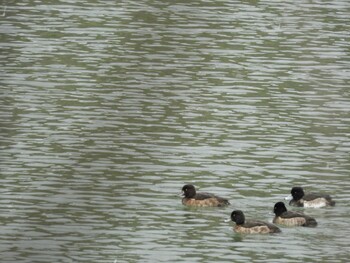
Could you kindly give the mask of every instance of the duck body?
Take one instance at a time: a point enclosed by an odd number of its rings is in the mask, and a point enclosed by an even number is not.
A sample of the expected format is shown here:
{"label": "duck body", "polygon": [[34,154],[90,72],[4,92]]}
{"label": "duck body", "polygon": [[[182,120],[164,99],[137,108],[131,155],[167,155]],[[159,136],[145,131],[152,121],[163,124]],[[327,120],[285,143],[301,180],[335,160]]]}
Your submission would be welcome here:
{"label": "duck body", "polygon": [[223,198],[210,193],[202,192],[196,192],[195,186],[191,185],[186,185],[182,187],[182,192],[184,196],[182,200],[182,204],[187,206],[200,207],[222,207],[226,206],[230,204],[228,200],[228,199]]}
{"label": "duck body", "polygon": [[248,220],[243,224],[237,225],[234,227],[234,231],[238,233],[249,234],[259,234],[278,233],[282,231],[276,226],[272,224],[265,222],[257,220],[253,221],[252,220]]}
{"label": "duck body", "polygon": [[275,204],[274,209],[275,216],[273,220],[273,223],[279,224],[287,226],[297,226],[312,227],[316,227],[317,225],[317,221],[313,218],[300,212],[291,211],[287,211],[287,210],[283,202],[279,202]]}

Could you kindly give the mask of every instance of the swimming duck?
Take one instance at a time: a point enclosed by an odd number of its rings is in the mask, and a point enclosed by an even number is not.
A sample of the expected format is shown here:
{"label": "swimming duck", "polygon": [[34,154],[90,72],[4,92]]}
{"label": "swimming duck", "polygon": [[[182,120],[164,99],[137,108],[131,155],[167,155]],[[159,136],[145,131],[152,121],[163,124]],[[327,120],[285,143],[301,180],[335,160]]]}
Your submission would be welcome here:
{"label": "swimming duck", "polygon": [[291,191],[291,196],[287,197],[290,199],[291,198],[293,199],[288,203],[293,206],[304,207],[310,207],[317,208],[329,206],[333,206],[335,205],[335,201],[333,201],[331,197],[328,195],[317,193],[313,193],[305,194],[303,188],[301,187],[293,187]]}
{"label": "swimming duck", "polygon": [[243,212],[240,210],[236,210],[231,213],[231,220],[236,223],[235,228],[234,226],[234,231],[238,233],[253,234],[262,233],[260,234],[273,233],[278,233],[282,231],[279,228],[273,224],[257,220],[252,221],[254,220],[245,221],[245,217]]}
{"label": "swimming duck", "polygon": [[298,226],[313,227],[317,226],[317,223],[315,219],[302,213],[303,212],[288,211],[284,203],[282,202],[277,202],[274,207],[273,213],[274,211],[275,215],[275,216],[273,220],[273,223],[279,224],[287,226]]}
{"label": "swimming duck", "polygon": [[187,205],[185,206],[206,207],[219,207],[226,206],[230,204],[228,200],[210,193],[200,192],[196,192],[196,190],[194,186],[190,184],[186,184],[188,185],[184,185],[182,189],[182,193],[184,197],[182,200],[182,204]]}

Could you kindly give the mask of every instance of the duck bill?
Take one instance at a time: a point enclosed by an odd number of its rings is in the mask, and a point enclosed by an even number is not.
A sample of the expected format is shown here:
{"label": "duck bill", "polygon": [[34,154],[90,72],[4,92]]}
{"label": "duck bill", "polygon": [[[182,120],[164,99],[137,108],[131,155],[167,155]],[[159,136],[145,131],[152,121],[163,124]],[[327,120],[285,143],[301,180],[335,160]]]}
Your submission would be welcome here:
{"label": "duck bill", "polygon": [[182,190],[179,194],[178,192],[178,196],[184,196],[185,195],[183,191]]}
{"label": "duck bill", "polygon": [[292,195],[289,195],[284,198],[285,200],[289,201],[293,199]]}

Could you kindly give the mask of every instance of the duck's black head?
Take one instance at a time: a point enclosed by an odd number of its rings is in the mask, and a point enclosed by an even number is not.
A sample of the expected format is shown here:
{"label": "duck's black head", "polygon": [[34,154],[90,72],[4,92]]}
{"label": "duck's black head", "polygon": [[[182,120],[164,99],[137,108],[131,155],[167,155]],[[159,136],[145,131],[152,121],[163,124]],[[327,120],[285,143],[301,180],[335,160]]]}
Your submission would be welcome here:
{"label": "duck's black head", "polygon": [[183,195],[187,198],[192,198],[196,195],[196,191],[194,186],[190,184],[186,185],[184,185],[182,189],[182,191]]}
{"label": "duck's black head", "polygon": [[291,194],[293,198],[293,200],[297,201],[299,200],[304,196],[304,192],[302,187],[293,187],[291,191]]}
{"label": "duck's black head", "polygon": [[277,202],[274,207],[274,211],[272,212],[274,212],[276,216],[280,216],[283,213],[287,211],[285,204],[282,202]]}
{"label": "duck's black head", "polygon": [[236,210],[231,213],[231,220],[237,224],[239,225],[244,224],[245,220],[245,217],[242,211],[240,210]]}

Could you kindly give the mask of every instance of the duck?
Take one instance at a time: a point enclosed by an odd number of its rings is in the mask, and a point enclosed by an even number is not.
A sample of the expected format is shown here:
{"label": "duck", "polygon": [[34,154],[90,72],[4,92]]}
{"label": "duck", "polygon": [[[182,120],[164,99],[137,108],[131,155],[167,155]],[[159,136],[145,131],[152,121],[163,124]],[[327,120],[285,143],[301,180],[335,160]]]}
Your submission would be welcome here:
{"label": "duck", "polygon": [[291,199],[289,203],[290,206],[305,207],[318,208],[330,206],[335,206],[335,201],[333,201],[330,195],[323,194],[319,193],[311,193],[305,194],[303,188],[301,187],[293,187],[291,190],[291,195],[285,199]]}
{"label": "duck", "polygon": [[311,227],[315,227],[317,226],[317,222],[314,218],[304,214],[303,212],[288,211],[284,203],[282,202],[277,202],[274,206],[273,213],[274,211],[275,216],[273,219],[273,223],[288,226],[298,226]]}
{"label": "duck", "polygon": [[196,192],[195,186],[190,184],[187,184],[182,187],[182,195],[184,196],[182,200],[182,204],[187,206],[200,207],[222,207],[230,205],[230,202],[225,198],[220,197],[210,193],[202,192]]}
{"label": "duck", "polygon": [[257,220],[253,220],[245,221],[245,217],[244,213],[240,210],[234,210],[231,214],[231,220],[237,224],[234,227],[234,231],[238,233],[249,234],[260,234],[275,233],[279,233],[281,232],[280,228],[273,224],[262,221]]}

